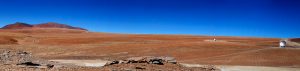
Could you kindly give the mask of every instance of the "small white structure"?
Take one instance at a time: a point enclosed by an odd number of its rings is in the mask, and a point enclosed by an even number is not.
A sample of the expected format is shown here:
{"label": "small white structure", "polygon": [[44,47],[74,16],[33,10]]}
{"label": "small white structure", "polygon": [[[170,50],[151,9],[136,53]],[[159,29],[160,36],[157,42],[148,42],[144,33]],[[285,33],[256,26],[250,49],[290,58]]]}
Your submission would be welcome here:
{"label": "small white structure", "polygon": [[280,41],[279,45],[281,49],[282,48],[285,48],[286,46],[286,41]]}
{"label": "small white structure", "polygon": [[213,41],[217,41],[214,37]]}

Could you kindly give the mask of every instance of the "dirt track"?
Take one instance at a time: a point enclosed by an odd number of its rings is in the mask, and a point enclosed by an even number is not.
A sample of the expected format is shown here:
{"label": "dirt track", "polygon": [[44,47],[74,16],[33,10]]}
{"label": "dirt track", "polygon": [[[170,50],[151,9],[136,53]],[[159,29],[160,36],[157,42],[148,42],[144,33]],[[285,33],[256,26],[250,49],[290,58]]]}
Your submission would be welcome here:
{"label": "dirt track", "polygon": [[299,48],[300,48],[300,44],[299,39],[300,41],[299,37],[297,40],[297,38],[295,39],[286,39],[287,43],[290,47]]}

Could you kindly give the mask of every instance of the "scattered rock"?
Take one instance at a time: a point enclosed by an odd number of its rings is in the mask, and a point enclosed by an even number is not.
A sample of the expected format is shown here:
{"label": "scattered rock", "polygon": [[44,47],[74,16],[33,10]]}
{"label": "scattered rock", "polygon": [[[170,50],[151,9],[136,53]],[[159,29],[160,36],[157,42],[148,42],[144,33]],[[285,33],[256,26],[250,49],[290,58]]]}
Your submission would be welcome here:
{"label": "scattered rock", "polygon": [[163,65],[164,64],[162,59],[154,58],[155,59],[150,59],[149,63],[150,62],[152,64]]}
{"label": "scattered rock", "polygon": [[45,65],[47,66],[47,68],[51,69],[52,67],[53,69],[54,65],[49,64]]}
{"label": "scattered rock", "polygon": [[102,70],[115,71],[149,71],[220,71],[220,70],[213,66],[197,67],[186,67],[181,65],[176,62],[175,58],[171,57],[158,57],[147,56],[143,57],[134,57],[123,60],[116,60],[109,62],[103,67],[101,68]]}
{"label": "scattered rock", "polygon": [[39,59],[32,56],[31,57],[31,53],[23,51],[11,50],[0,50],[0,63],[3,63],[4,65],[8,65],[20,67],[25,68],[23,67],[28,68],[53,68],[54,66],[55,65],[51,64],[51,62],[47,62],[49,61]]}
{"label": "scattered rock", "polygon": [[107,63],[105,66],[109,65],[120,64],[124,64],[139,63],[145,63],[149,64],[164,65],[166,63],[177,64],[176,60],[174,59],[176,58],[170,57],[152,57],[149,56],[145,57],[134,57],[123,60],[115,60]]}
{"label": "scattered rock", "polygon": [[100,68],[86,67],[75,66],[69,65],[57,64],[53,62],[45,60],[40,59],[36,57],[32,56],[30,52],[11,50],[1,50],[0,48],[0,71],[3,71],[7,69],[12,69],[9,71],[71,71],[120,71],[218,71],[220,70],[214,67],[215,66],[199,67],[196,68],[192,67],[186,67],[181,65],[176,62],[175,58],[171,57],[154,57],[150,56],[140,57],[134,57],[122,60],[116,60],[106,63],[106,65]]}
{"label": "scattered rock", "polygon": [[0,63],[12,64],[16,64],[26,62],[31,61],[31,55],[28,53],[23,51],[19,51],[5,50],[0,50],[1,55],[0,56]]}

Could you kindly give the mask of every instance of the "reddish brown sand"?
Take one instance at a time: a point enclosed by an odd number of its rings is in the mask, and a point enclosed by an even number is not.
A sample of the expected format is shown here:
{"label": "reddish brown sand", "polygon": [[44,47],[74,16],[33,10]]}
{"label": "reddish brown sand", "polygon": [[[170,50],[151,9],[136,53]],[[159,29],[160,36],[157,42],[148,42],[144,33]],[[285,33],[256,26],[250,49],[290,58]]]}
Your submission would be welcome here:
{"label": "reddish brown sand", "polygon": [[[14,30],[0,30],[0,48],[11,49],[17,49],[31,52],[36,56],[46,59],[108,59],[120,59],[129,57],[142,56],[171,56],[176,58],[179,62],[184,63],[206,64],[221,65],[229,65],[272,66],[300,67],[300,49],[290,48],[276,48],[280,39],[272,38],[261,38],[239,37],[228,37],[220,36],[214,37],[210,36],[202,36],[180,35],[150,35],[146,34],[142,35],[136,34],[122,34],[104,33],[88,32],[80,30],[62,29],[34,29]],[[212,41],[215,37],[217,41]]]}

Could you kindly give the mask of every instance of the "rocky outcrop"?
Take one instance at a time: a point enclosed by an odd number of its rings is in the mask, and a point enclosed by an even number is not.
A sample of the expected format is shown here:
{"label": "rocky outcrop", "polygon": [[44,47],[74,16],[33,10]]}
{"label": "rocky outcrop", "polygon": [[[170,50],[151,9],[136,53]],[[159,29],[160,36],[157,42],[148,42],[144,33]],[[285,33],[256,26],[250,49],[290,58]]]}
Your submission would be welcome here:
{"label": "rocky outcrop", "polygon": [[0,50],[0,67],[1,65],[1,64],[13,66],[23,67],[38,68],[52,68],[55,66],[50,62],[46,61],[35,58],[31,55],[32,54],[24,51],[7,50]]}
{"label": "rocky outcrop", "polygon": [[103,67],[102,66],[101,70],[108,71],[219,71],[221,70],[213,66],[207,67],[186,67],[180,64],[179,65],[175,59],[176,58],[170,57],[158,57],[147,56],[143,57],[134,57],[122,60],[116,60],[109,62]]}
{"label": "rocky outcrop", "polygon": [[99,71],[99,68],[97,68],[81,67],[67,64],[63,64],[55,62],[42,59],[39,58],[34,56],[29,52],[17,50],[1,49],[0,50],[0,71]]}
{"label": "rocky outcrop", "polygon": [[155,57],[147,56],[145,57],[134,57],[123,60],[115,60],[107,63],[106,66],[110,65],[119,64],[126,64],[141,63],[154,64],[159,65],[163,65],[168,63],[171,64],[177,64],[176,60],[174,59],[176,58],[170,57]]}

